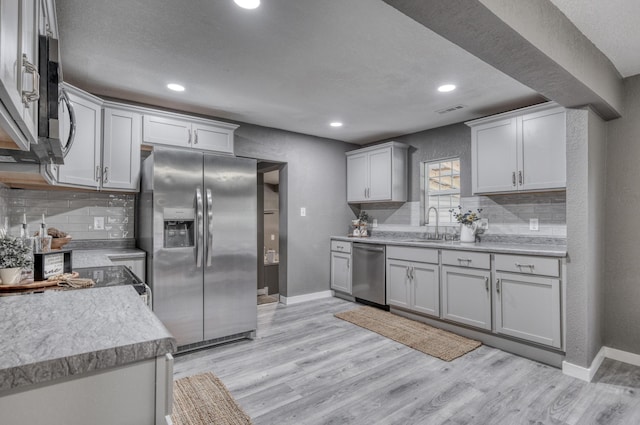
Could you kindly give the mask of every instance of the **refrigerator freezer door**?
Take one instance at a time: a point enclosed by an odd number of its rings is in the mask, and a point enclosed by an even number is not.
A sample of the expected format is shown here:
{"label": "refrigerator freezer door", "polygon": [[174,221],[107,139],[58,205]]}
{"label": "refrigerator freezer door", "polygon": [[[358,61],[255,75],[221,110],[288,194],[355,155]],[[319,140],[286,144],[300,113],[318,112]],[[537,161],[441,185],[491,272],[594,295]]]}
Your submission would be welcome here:
{"label": "refrigerator freezer door", "polygon": [[[203,203],[197,201],[198,192],[202,195],[203,174],[202,170],[203,158],[201,153],[187,151],[164,149],[154,149],[153,184],[153,264],[151,282],[154,295],[154,311],[168,329],[176,338],[179,346],[203,341],[203,291],[202,278],[203,268],[197,266],[198,257],[205,252],[202,243],[201,229],[204,224],[202,219]],[[178,208],[196,209],[196,241],[193,246],[165,248],[163,244],[165,211],[173,211]]]}
{"label": "refrigerator freezer door", "polygon": [[257,328],[256,284],[257,280],[257,190],[256,161],[242,158],[208,155],[204,155],[204,197],[209,209],[205,215],[208,219],[205,225],[207,246],[205,254],[204,281],[204,339],[208,340],[253,331]]}

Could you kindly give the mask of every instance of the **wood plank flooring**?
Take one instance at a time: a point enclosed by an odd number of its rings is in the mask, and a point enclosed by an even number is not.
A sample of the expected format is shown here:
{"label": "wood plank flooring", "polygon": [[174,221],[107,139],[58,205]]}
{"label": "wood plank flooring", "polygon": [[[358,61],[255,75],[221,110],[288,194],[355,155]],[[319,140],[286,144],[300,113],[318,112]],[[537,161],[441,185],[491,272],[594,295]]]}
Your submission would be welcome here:
{"label": "wood plank flooring", "polygon": [[591,384],[561,374],[561,370],[485,346],[451,362],[444,362],[334,317],[334,313],[354,308],[356,304],[333,298],[292,305],[270,304],[258,306],[258,332],[255,341],[241,341],[179,356],[175,360],[175,379],[210,370],[221,379],[256,425],[312,425],[316,424],[393,425],[427,424],[432,425],[492,424],[615,425],[640,425],[640,368],[606,359]]}

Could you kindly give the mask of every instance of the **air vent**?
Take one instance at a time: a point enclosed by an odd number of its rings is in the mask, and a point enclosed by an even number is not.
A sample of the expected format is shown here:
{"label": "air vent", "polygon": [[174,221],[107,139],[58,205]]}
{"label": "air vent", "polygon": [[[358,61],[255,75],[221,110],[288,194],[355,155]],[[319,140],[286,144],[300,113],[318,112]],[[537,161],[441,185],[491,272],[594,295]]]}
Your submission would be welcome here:
{"label": "air vent", "polygon": [[440,114],[450,113],[451,112],[459,110],[465,108],[465,105],[456,105],[443,109],[435,111]]}

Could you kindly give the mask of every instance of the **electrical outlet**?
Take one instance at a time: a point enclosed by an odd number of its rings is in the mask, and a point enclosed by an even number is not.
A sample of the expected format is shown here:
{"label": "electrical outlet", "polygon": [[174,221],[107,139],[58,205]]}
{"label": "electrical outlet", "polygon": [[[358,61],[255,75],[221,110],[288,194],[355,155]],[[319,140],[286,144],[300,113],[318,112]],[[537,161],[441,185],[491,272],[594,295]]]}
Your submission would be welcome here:
{"label": "electrical outlet", "polygon": [[377,219],[374,218],[372,222],[372,227],[376,228],[377,226],[378,228],[378,223]]}
{"label": "electrical outlet", "polygon": [[273,234],[272,233],[270,237],[271,241],[274,241],[275,239],[275,235]]}
{"label": "electrical outlet", "polygon": [[478,228],[485,230],[488,230],[489,226],[489,223],[487,218],[482,218],[484,219],[480,219]]}
{"label": "electrical outlet", "polygon": [[105,218],[103,217],[94,217],[94,230],[104,230],[105,228]]}
{"label": "electrical outlet", "polygon": [[302,217],[306,216],[306,209],[305,207],[301,207],[300,210],[300,216]]}
{"label": "electrical outlet", "polygon": [[538,231],[539,229],[539,219],[535,218],[536,219],[530,219],[529,227],[531,231]]}

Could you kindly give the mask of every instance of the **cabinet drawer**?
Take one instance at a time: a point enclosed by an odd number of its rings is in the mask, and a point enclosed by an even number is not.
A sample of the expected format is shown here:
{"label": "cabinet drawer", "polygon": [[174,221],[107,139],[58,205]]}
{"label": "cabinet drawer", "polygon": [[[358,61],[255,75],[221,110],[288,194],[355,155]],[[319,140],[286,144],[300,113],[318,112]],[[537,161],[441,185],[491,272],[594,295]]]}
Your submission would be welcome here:
{"label": "cabinet drawer", "polygon": [[351,243],[349,242],[332,240],[331,243],[331,251],[336,251],[346,253],[351,253]]}
{"label": "cabinet drawer", "polygon": [[393,246],[387,246],[387,250],[386,254],[387,258],[399,259],[402,260],[420,262],[438,264],[438,250],[434,249]]}
{"label": "cabinet drawer", "polygon": [[484,269],[490,269],[490,254],[477,252],[458,251],[442,250],[442,264],[447,265]]}
{"label": "cabinet drawer", "polygon": [[542,257],[538,257],[511,255],[495,255],[495,265],[497,271],[501,271],[518,273],[534,275],[538,275],[558,277],[560,276],[560,265],[558,259]]}

